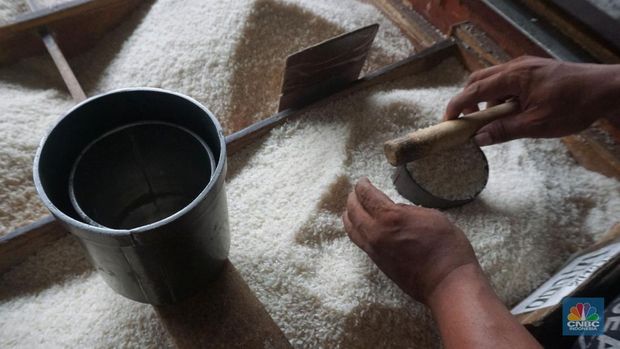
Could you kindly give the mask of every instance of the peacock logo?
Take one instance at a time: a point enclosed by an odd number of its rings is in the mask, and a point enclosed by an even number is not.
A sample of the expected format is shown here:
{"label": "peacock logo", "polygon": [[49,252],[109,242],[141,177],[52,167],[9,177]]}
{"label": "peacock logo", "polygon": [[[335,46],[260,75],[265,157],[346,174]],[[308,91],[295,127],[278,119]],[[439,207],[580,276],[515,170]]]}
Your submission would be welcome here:
{"label": "peacock logo", "polygon": [[587,298],[567,297],[562,300],[563,318],[564,318],[563,331],[563,335],[576,336],[582,335],[586,336],[601,335],[604,333],[605,316],[604,311],[604,299],[593,297]]}
{"label": "peacock logo", "polygon": [[597,312],[597,308],[589,304],[591,303],[578,303],[570,308],[570,312],[567,317],[567,321],[599,321],[599,316]]}

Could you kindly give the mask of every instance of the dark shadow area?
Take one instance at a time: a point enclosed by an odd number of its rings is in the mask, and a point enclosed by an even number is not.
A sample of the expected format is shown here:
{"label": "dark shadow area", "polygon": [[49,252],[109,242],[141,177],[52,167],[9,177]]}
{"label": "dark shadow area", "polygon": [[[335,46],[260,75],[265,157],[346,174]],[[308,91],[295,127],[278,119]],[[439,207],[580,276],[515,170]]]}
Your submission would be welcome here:
{"label": "dark shadow area", "polygon": [[252,141],[249,145],[245,146],[237,151],[233,153],[228,153],[228,161],[227,166],[226,181],[228,182],[236,177],[236,175],[240,173],[250,161],[255,154],[260,150],[261,146],[268,138],[270,133],[268,133],[261,135],[254,139]]}
{"label": "dark shadow area", "polygon": [[53,89],[67,94],[67,99],[69,99],[69,94],[51,58],[46,56],[39,56],[26,58],[10,65],[0,67],[0,82],[11,84],[20,89],[37,90],[46,90]]}
{"label": "dark shadow area", "polygon": [[[148,12],[154,0],[143,0],[143,3],[127,15],[121,13],[117,13],[119,9],[115,8],[101,13],[86,13],[76,18],[74,22],[55,24],[52,29],[55,33],[59,45],[69,62],[80,83],[85,90],[89,90],[98,75],[105,69],[119,50],[123,43],[132,33],[142,19]],[[36,55],[18,61],[14,64],[4,67],[0,71],[0,79],[7,82],[34,89],[54,88],[66,92],[66,87],[51,58],[41,45]],[[105,32],[108,26],[117,22],[121,20],[120,25]],[[88,20],[92,20],[91,27],[80,29]],[[80,74],[84,70],[88,70],[88,74]],[[95,51],[96,60],[91,59]],[[77,35],[76,40],[72,41],[72,37]],[[93,20],[91,16],[100,16]],[[25,41],[22,45],[29,45]],[[76,33],[78,29],[83,31]],[[105,33],[100,39],[101,33]],[[94,60],[98,64],[92,64]],[[80,69],[83,65],[86,69]],[[102,45],[106,48],[101,49]]]}
{"label": "dark shadow area", "polygon": [[127,16],[119,26],[103,36],[99,42],[91,49],[80,55],[70,60],[72,67],[77,78],[87,95],[91,94],[98,81],[100,76],[113,60],[121,49],[123,45],[149,12],[155,0],[146,0],[137,9]]}
{"label": "dark shadow area", "polygon": [[318,212],[310,217],[310,219],[295,233],[295,242],[301,245],[317,246],[341,237],[345,236],[342,226],[336,225],[326,227],[322,224],[316,227],[317,215],[320,214],[327,216],[339,221],[346,204],[348,194],[351,190],[352,186],[348,177],[344,175],[340,175],[330,186],[325,192],[325,194],[320,200],[318,204]]}
{"label": "dark shadow area", "polygon": [[440,348],[439,339],[430,316],[428,312],[419,318],[408,312],[406,308],[394,308],[377,304],[367,304],[356,306],[346,317],[344,330],[339,343],[341,348]]}
{"label": "dark shadow area", "polygon": [[[345,145],[346,154],[345,165],[350,166],[354,160],[353,157],[355,150],[372,139],[374,134],[386,132],[395,128],[407,130],[413,130],[419,125],[411,124],[411,115],[420,115],[421,112],[419,107],[415,105],[413,101],[409,102],[404,102],[396,100],[384,105],[372,105],[370,100],[374,96],[366,92],[360,92],[349,97],[349,101],[342,103],[350,103],[354,108],[358,108],[359,113],[352,113],[353,117],[351,117],[346,120],[350,125],[351,129]],[[376,116],[375,118],[358,117],[359,114],[368,113],[367,109],[375,112]],[[382,144],[377,144],[377,147],[382,147]]]}
{"label": "dark shadow area", "polygon": [[348,195],[352,189],[352,185],[349,179],[346,175],[340,175],[330,186],[325,195],[320,200],[318,204],[319,209],[324,210],[339,215],[344,211],[346,204]]}
{"label": "dark shadow area", "polygon": [[470,74],[466,66],[462,64],[455,54],[454,56],[435,63],[438,65],[416,74],[409,75],[393,81],[388,84],[389,89],[410,89],[434,87],[452,87],[460,84],[464,84],[466,77]]}
{"label": "dark shadow area", "polygon": [[175,304],[155,307],[163,325],[171,336],[176,346],[181,349],[186,348],[291,348],[287,339],[266,311],[261,303],[249,288],[235,267],[229,261],[218,278],[210,283],[206,288],[190,298]]}
{"label": "dark shadow area", "polygon": [[94,271],[78,241],[72,235],[69,235],[43,248],[38,252],[30,256],[22,263],[5,273],[0,278],[0,301],[6,301],[12,298],[25,296],[38,293],[54,285],[59,285],[77,276]]}
{"label": "dark shadow area", "polygon": [[342,29],[297,6],[288,4],[278,3],[272,0],[257,0],[247,20],[241,35],[244,39],[236,49],[231,60],[236,62],[231,81],[231,115],[222,117],[221,120],[230,120],[224,128],[232,132],[245,127],[276,112],[279,98],[282,79],[286,57],[291,54],[342,33]]}
{"label": "dark shadow area", "polygon": [[[319,227],[315,226],[317,218],[315,214],[311,219],[298,230],[295,235],[295,242],[298,244],[317,248],[324,244],[341,237],[346,237],[343,227],[338,227],[334,225],[325,227],[323,226]],[[334,218],[339,220],[341,216],[335,216]]]}

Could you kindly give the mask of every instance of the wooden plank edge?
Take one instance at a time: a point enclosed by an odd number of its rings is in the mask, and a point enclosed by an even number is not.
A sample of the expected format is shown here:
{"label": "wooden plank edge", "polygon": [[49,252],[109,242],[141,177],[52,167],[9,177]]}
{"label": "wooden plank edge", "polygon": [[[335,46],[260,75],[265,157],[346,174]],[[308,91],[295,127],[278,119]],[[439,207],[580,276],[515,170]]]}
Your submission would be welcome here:
{"label": "wooden plank edge", "polygon": [[562,141],[573,157],[580,165],[587,169],[604,175],[613,178],[620,180],[620,159],[605,148],[605,146],[593,138],[588,136],[585,131],[579,134],[563,137]]}
{"label": "wooden plank edge", "polygon": [[380,10],[388,19],[392,21],[409,40],[417,51],[437,42],[452,38],[457,42],[461,54],[459,58],[469,70],[473,71],[508,61],[510,57],[496,42],[492,40],[480,29],[469,21],[462,21],[451,25],[445,34],[414,9],[411,2],[407,0],[367,0]]}
{"label": "wooden plank edge", "polygon": [[400,29],[401,33],[409,40],[417,51],[431,46],[438,42],[445,40],[447,38],[441,32],[417,12],[413,9],[410,3],[406,0],[370,0],[369,2],[377,8]]}
{"label": "wooden plank edge", "polygon": [[583,1],[549,0],[545,2],[526,0],[520,0],[525,2],[527,6],[539,15],[545,18],[568,37],[572,38],[577,44],[583,47],[602,62],[611,64],[620,62],[620,36],[618,36],[620,25],[611,15],[606,13],[600,8],[588,1]]}
{"label": "wooden plank edge", "polygon": [[74,101],[78,103],[86,99],[86,95],[59,46],[52,33],[46,30],[42,30],[40,33],[41,38],[61,77]]}
{"label": "wooden plank edge", "polygon": [[[53,33],[48,30],[47,27],[42,27],[38,29],[40,37],[46,48],[67,88],[75,102],[80,102],[86,99],[86,96],[70,66],[54,37]],[[35,11],[43,8],[38,0],[25,0],[31,10]]]}
{"label": "wooden plank edge", "polygon": [[443,33],[448,33],[453,25],[460,23],[464,21],[468,21],[476,25],[485,32],[487,36],[497,43],[512,57],[520,56],[527,53],[532,55],[547,56],[546,51],[534,43],[517,28],[514,27],[509,21],[496,11],[485,1],[473,0],[446,0],[436,1],[408,0],[412,7],[417,12]]}
{"label": "wooden plank edge", "polygon": [[503,63],[508,61],[512,58],[498,44],[486,35],[486,33],[473,23],[466,21],[452,25],[449,32],[450,36],[455,38],[463,55],[471,55],[477,63],[475,67],[469,67],[472,71],[480,68]]}
{"label": "wooden plank edge", "polygon": [[125,6],[136,3],[143,0],[75,0],[65,2],[49,7],[44,7],[15,16],[11,21],[4,23],[0,23],[0,40],[17,34],[36,29],[42,26],[51,25],[60,21],[80,16],[86,13],[101,11],[117,6]]}
{"label": "wooden plank edge", "polygon": [[520,0],[531,10],[537,15],[545,19],[555,28],[573,41],[578,45],[582,47],[597,59],[604,63],[614,64],[620,62],[620,58],[617,53],[610,49],[608,43],[602,42],[596,37],[590,34],[588,29],[557,9],[557,5],[544,2],[529,0]]}
{"label": "wooden plank edge", "polygon": [[68,233],[52,216],[47,216],[30,224],[15,230],[4,236],[0,237],[0,274],[5,272],[24,261],[27,257],[35,253],[43,247],[52,243]]}

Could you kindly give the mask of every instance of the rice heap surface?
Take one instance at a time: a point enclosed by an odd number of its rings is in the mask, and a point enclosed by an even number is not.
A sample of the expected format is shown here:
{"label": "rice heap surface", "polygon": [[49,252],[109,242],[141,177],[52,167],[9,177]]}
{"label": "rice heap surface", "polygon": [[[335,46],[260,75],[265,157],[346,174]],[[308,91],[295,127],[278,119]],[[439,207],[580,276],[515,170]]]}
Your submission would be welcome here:
{"label": "rice heap surface", "polygon": [[617,20],[620,19],[620,3],[616,0],[586,0],[597,7],[602,11],[607,14],[611,17]]}
{"label": "rice heap surface", "polygon": [[25,12],[29,9],[25,1],[14,0],[12,1],[4,1],[0,2],[0,23],[7,22],[17,15]]}
{"label": "rice heap surface", "polygon": [[[349,189],[356,180],[364,175],[396,201],[405,202],[391,184],[392,167],[383,159],[382,142],[411,130],[437,123],[449,98],[458,92],[467,73],[457,60],[448,60],[429,72],[363,91],[311,112],[280,127],[230,160],[227,188],[232,242],[230,259],[295,347],[438,347],[437,333],[427,310],[397,289],[345,235],[340,218]],[[142,85],[167,88],[191,95],[208,106],[229,130],[273,111],[278,95],[274,74],[288,53],[341,32],[375,22],[382,24],[368,67],[376,66],[405,56],[412,50],[396,29],[371,6],[353,1],[249,1],[161,0],[144,7],[73,64],[89,95],[119,87]],[[500,297],[509,305],[519,301],[563,263],[570,254],[592,242],[612,225],[620,213],[620,189],[618,182],[583,169],[572,160],[559,140],[520,140],[485,149],[491,169],[488,186],[473,203],[446,212],[466,233]],[[90,267],[76,241],[69,236],[45,248],[0,278],[0,347],[169,347],[173,345],[151,306],[133,302],[115,294]],[[41,135],[71,103],[52,66],[43,58],[26,60],[0,71],[0,143],[0,231],[4,233],[45,213],[34,192],[30,177],[32,157]]]}
{"label": "rice heap surface", "polygon": [[434,196],[449,200],[464,200],[474,198],[484,187],[487,180],[488,169],[484,156],[476,145],[471,141],[462,145],[430,155],[406,164],[406,168],[416,183]]}
{"label": "rice heap surface", "polygon": [[[4,0],[0,2],[0,23],[4,22],[8,22],[12,20],[16,16],[23,14],[30,11],[30,8],[25,0]],[[38,7],[49,7],[67,2],[69,0],[35,0]]]}

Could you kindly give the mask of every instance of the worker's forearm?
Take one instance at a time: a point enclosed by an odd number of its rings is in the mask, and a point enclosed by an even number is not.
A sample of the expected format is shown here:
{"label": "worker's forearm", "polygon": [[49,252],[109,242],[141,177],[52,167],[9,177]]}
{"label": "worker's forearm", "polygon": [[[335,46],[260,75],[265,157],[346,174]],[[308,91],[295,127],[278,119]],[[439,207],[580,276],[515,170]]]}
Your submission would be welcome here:
{"label": "worker's forearm", "polygon": [[495,294],[481,270],[477,264],[467,264],[452,271],[434,290],[427,302],[439,327],[443,343],[446,348],[540,348],[540,346],[524,327],[516,320]]}
{"label": "worker's forearm", "polygon": [[605,95],[603,98],[605,104],[607,104],[606,110],[609,112],[602,116],[606,118],[619,128],[620,126],[620,63],[615,65],[610,65],[602,66],[603,71],[602,74],[605,80],[604,84],[608,84],[609,88],[605,91]]}
{"label": "worker's forearm", "polygon": [[587,76],[583,76],[583,83],[582,96],[584,100],[590,100],[595,101],[591,110],[581,110],[585,117],[604,118],[612,118],[617,117],[620,113],[620,64],[612,65],[589,64],[590,69],[587,70]]}

